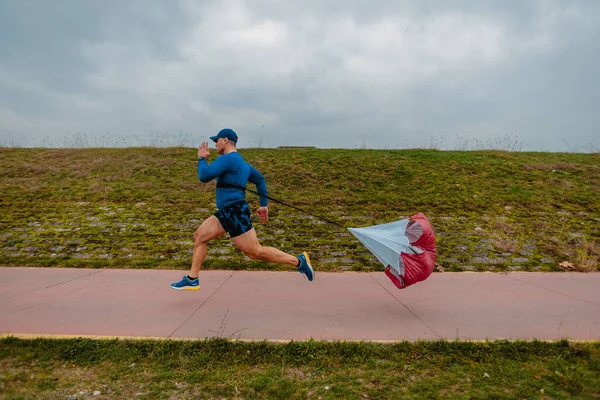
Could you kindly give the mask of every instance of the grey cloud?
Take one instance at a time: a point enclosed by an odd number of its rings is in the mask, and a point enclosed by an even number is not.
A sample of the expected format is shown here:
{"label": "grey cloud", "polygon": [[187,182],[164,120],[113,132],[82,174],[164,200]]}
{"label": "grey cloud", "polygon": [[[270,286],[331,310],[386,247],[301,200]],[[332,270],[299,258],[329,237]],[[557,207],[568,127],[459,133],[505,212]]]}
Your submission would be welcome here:
{"label": "grey cloud", "polygon": [[116,135],[146,134],[150,131],[187,132],[197,141],[226,125],[238,130],[244,143],[270,146],[298,144],[325,147],[420,147],[432,136],[439,147],[452,147],[460,135],[484,140],[514,132],[528,149],[582,151],[596,139],[598,92],[600,4],[594,1],[523,1],[487,2],[462,0],[450,1],[311,1],[301,2],[232,0],[207,2],[183,1],[174,4],[157,1],[102,2],[66,0],[56,2],[30,1],[0,3],[0,45],[4,51],[0,63],[0,136],[14,135],[34,142],[42,137],[55,137],[57,146],[66,132],[110,132]]}

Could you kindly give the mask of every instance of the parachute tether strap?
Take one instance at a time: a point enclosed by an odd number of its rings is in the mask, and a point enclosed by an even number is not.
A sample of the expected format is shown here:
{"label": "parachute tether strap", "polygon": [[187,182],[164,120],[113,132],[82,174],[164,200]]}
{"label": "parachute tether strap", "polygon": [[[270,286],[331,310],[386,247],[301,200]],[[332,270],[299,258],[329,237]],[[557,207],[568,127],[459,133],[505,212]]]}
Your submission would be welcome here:
{"label": "parachute tether strap", "polygon": [[217,182],[217,188],[229,188],[238,189],[244,191],[246,190],[246,188],[242,186],[234,184],[228,183],[229,182],[219,181],[221,182]]}
{"label": "parachute tether strap", "polygon": [[265,197],[272,201],[283,205],[297,210],[327,222],[335,225],[344,229],[346,229],[345,226],[337,222],[333,221],[321,216],[316,215],[294,206],[273,198],[269,196],[261,194],[256,191],[247,188],[240,185],[230,183],[225,181],[217,182],[217,188],[232,188],[251,192],[261,197]]}

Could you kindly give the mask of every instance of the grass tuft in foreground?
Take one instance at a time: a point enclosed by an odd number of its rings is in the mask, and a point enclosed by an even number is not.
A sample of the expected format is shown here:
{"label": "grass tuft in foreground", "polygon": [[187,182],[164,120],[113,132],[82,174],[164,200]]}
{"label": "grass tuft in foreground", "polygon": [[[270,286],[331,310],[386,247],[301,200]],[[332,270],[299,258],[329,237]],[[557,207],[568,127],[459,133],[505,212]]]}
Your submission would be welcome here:
{"label": "grass tuft in foreground", "polygon": [[219,339],[200,341],[158,341],[67,339],[62,340],[40,339],[26,340],[10,337],[0,340],[0,392],[5,399],[25,399],[64,398],[75,395],[79,398],[138,398],[142,399],[197,398],[279,398],[283,399],[376,398],[439,398],[512,399],[516,398],[591,399],[600,397],[600,343],[496,341],[490,342],[404,342],[393,344],[306,341],[277,344],[262,342],[241,342]]}

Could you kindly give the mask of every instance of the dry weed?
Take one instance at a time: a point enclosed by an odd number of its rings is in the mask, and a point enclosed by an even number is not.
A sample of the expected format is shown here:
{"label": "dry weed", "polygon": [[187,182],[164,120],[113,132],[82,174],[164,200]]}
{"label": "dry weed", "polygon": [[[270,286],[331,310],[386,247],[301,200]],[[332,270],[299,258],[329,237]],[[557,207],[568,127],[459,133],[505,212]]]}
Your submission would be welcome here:
{"label": "dry weed", "polygon": [[494,242],[494,246],[498,249],[504,252],[508,252],[515,253],[519,251],[519,245],[517,241],[513,239],[504,237],[498,237]]}
{"label": "dry weed", "polygon": [[594,257],[580,251],[576,256],[574,262],[575,266],[575,270],[579,272],[593,272],[597,270],[598,266],[598,258]]}
{"label": "dry weed", "polygon": [[569,264],[572,264],[574,270],[580,272],[592,272],[597,270],[598,266],[598,261],[600,253],[600,248],[595,241],[591,241],[583,240],[584,241],[579,241],[574,244],[574,251],[570,253],[573,254],[573,258]]}
{"label": "dry weed", "polygon": [[511,234],[514,230],[514,228],[507,222],[506,222],[505,218],[501,217],[496,220],[494,227],[494,229],[499,231],[505,234]]}

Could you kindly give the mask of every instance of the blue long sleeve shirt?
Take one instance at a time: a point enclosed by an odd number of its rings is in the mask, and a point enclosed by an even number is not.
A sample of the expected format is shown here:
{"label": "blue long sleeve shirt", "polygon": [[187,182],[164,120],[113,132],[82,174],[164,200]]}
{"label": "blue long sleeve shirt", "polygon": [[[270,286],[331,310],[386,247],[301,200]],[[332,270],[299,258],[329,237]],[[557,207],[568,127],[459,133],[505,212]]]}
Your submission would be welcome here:
{"label": "blue long sleeve shirt", "polygon": [[[217,183],[224,182],[246,188],[247,181],[255,184],[260,197],[260,206],[268,206],[268,193],[265,179],[261,173],[244,160],[242,156],[237,152],[231,152],[218,157],[209,165],[205,159],[198,160],[198,177],[201,182],[209,182],[216,178]],[[216,192],[216,204],[218,209],[239,201],[245,201],[245,191],[238,189],[217,187]]]}

